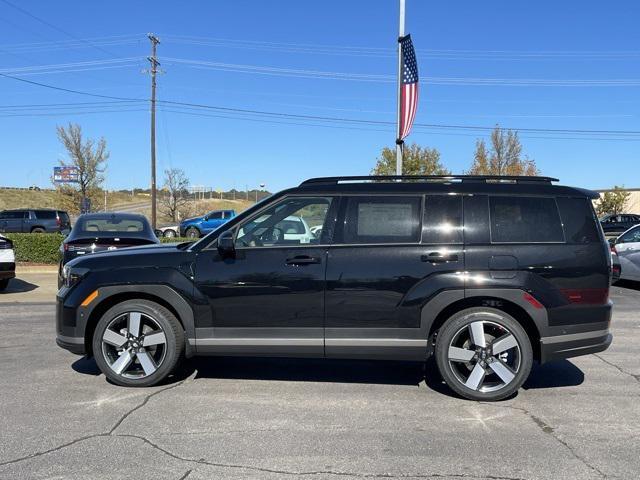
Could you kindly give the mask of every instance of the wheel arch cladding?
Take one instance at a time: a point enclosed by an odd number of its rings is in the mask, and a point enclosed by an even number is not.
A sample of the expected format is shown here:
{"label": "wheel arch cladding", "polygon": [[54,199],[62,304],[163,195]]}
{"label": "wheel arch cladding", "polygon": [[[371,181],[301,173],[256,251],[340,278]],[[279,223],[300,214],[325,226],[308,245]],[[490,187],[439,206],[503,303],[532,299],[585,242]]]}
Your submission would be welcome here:
{"label": "wheel arch cladding", "polygon": [[[84,343],[87,354],[92,356],[92,338],[97,324],[102,316],[113,306],[128,300],[148,300],[167,308],[178,320],[185,331],[185,338],[193,338],[195,334],[193,312],[186,300],[171,288],[161,285],[156,286],[152,285],[146,286],[133,285],[124,287],[106,287],[99,289],[102,298],[88,314],[85,329]],[[186,345],[187,350],[189,354],[189,345]]]}
{"label": "wheel arch cladding", "polygon": [[[502,297],[489,295],[479,295],[462,298],[449,304],[437,313],[428,328],[428,338],[433,340],[433,336],[451,316],[462,310],[475,307],[487,307],[503,311],[511,316],[523,327],[529,337],[535,360],[540,361],[540,343],[541,333],[535,321],[526,309],[511,300]],[[429,308],[428,304],[425,308]]]}

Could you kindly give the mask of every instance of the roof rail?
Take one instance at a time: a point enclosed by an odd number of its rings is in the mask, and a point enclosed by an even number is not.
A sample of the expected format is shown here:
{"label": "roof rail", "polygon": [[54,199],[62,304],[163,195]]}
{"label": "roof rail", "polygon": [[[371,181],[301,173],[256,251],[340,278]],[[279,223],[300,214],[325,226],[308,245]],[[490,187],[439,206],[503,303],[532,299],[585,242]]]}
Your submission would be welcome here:
{"label": "roof rail", "polygon": [[355,176],[325,177],[311,178],[301,183],[300,186],[309,185],[326,185],[343,183],[376,182],[411,181],[434,182],[442,182],[446,183],[453,182],[476,183],[521,183],[521,184],[558,182],[557,178],[537,176],[509,176],[487,175],[391,175],[387,176],[375,175],[367,176]]}

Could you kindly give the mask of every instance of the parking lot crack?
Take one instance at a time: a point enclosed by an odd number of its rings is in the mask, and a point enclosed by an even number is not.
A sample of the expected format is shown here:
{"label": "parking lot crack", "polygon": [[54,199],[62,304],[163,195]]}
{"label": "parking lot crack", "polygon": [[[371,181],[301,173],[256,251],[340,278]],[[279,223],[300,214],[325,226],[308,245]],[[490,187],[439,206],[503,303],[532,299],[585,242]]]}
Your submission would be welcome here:
{"label": "parking lot crack", "polygon": [[511,405],[502,405],[494,403],[478,402],[480,404],[497,408],[506,408],[522,412],[544,433],[549,436],[562,445],[570,452],[573,457],[599,476],[601,478],[607,478],[607,476],[597,467],[588,462],[587,460],[577,453],[576,449],[571,446],[567,441],[563,439],[556,433],[555,428],[548,424],[539,417],[531,413],[527,408]]}
{"label": "parking lot crack", "polygon": [[360,473],[329,470],[305,471],[295,471],[280,469],[274,469],[259,467],[251,465],[233,464],[214,462],[208,460],[204,458],[197,459],[193,458],[183,457],[162,447],[143,436],[130,434],[115,434],[112,436],[138,439],[160,452],[174,459],[186,462],[218,468],[245,470],[280,475],[303,476],[318,476],[316,475],[362,478],[371,478],[408,479],[415,478],[426,479],[449,478],[485,479],[494,480],[528,480],[523,478],[506,476],[483,475],[447,473],[413,474],[371,473]]}
{"label": "parking lot crack", "polygon": [[615,368],[620,372],[635,379],[638,382],[640,382],[640,375],[634,374],[627,371],[622,368],[616,364],[612,362],[597,354],[592,354],[606,364]]}
{"label": "parking lot crack", "polygon": [[108,432],[109,435],[113,434],[123,423],[124,421],[134,413],[142,408],[148,403],[150,399],[160,394],[165,392],[176,388],[184,384],[188,379],[186,379],[172,385],[156,391],[148,395],[137,405],[132,408],[126,412],[121,417]]}
{"label": "parking lot crack", "polygon": [[0,467],[28,460],[59,451],[66,448],[70,447],[78,443],[95,438],[109,436],[109,433],[96,433],[98,434],[87,435],[70,441],[61,445],[42,451],[34,453],[21,457],[3,462],[0,463]]}

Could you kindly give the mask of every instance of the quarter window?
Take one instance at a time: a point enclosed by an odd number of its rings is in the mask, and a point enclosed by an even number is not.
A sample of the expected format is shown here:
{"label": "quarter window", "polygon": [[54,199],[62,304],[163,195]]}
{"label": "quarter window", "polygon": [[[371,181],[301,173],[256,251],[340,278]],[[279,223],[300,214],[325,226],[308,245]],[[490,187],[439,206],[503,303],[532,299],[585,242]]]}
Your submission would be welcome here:
{"label": "quarter window", "polygon": [[554,198],[534,197],[517,197],[495,196],[490,198],[491,240],[496,243],[527,243],[564,242],[564,237],[558,209]]}
{"label": "quarter window", "polygon": [[385,197],[380,197],[347,197],[347,204],[344,227],[344,243],[351,244],[396,243],[418,243],[420,238],[420,217],[421,197],[397,197],[393,196]]}
{"label": "quarter window", "polygon": [[622,236],[618,241],[620,243],[633,243],[640,242],[640,228],[636,228],[629,231]]}
{"label": "quarter window", "polygon": [[309,198],[305,197],[291,197],[269,208],[240,226],[235,242],[237,248],[308,245],[327,243],[329,239],[329,232],[323,231],[333,199],[324,197]]}
{"label": "quarter window", "polygon": [[439,244],[462,243],[462,197],[455,195],[427,195],[425,199],[425,204],[423,226],[423,243],[434,244]]}
{"label": "quarter window", "polygon": [[587,198],[573,198],[559,197],[556,199],[560,212],[567,242],[583,244],[600,242],[600,240],[598,228],[591,203]]}

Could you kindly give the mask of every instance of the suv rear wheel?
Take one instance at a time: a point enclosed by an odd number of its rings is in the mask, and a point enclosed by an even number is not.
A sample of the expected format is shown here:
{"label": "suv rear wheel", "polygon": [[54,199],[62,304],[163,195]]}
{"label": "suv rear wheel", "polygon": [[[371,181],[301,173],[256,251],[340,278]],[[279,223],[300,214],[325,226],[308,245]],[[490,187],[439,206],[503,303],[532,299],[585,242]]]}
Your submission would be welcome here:
{"label": "suv rear wheel", "polygon": [[117,304],[104,314],[96,327],[93,338],[93,352],[98,366],[108,379],[121,386],[144,387],[156,385],[172,373],[182,358],[184,349],[184,332],[178,320],[169,310],[153,302],[144,300],[131,300]]}
{"label": "suv rear wheel", "polygon": [[198,229],[194,227],[190,227],[186,230],[185,235],[188,238],[198,238],[200,237],[200,233]]}
{"label": "suv rear wheel", "polygon": [[31,230],[31,233],[45,233],[45,229],[44,229],[40,227],[36,227]]}
{"label": "suv rear wheel", "polygon": [[461,311],[452,316],[439,331],[436,342],[436,359],[441,375],[449,387],[463,397],[474,400],[495,401],[508,397],[517,391],[528,376],[532,366],[533,356],[530,341],[522,326],[511,316],[497,309],[477,307]]}

